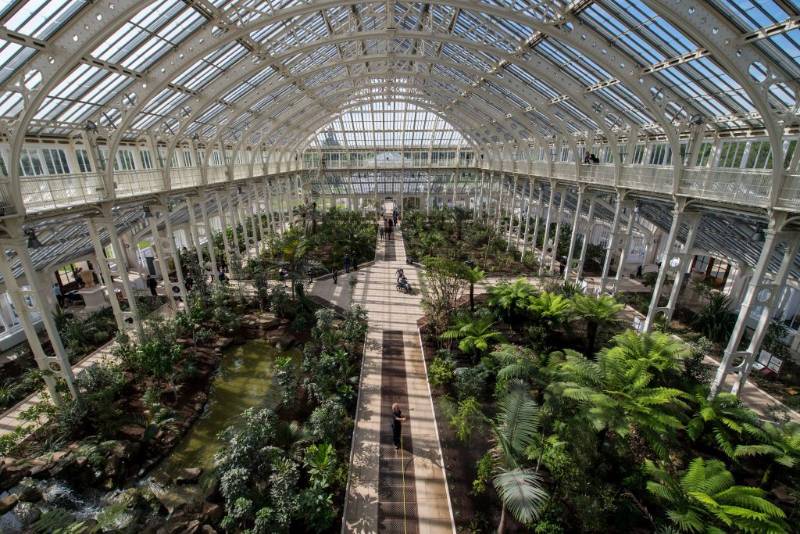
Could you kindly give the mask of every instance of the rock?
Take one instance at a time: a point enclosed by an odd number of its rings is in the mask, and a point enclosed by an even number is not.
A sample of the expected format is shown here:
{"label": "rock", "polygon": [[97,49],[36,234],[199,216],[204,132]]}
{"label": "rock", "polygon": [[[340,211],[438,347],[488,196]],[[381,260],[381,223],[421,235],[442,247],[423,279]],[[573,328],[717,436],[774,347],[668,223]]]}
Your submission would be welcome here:
{"label": "rock", "polygon": [[201,527],[201,522],[197,520],[193,520],[186,524],[185,531],[186,534],[195,534],[199,532]]}
{"label": "rock", "polygon": [[191,468],[186,468],[182,469],[175,479],[175,483],[181,484],[196,483],[202,473],[202,469],[198,467]]}
{"label": "rock", "polygon": [[18,502],[18,496],[13,494],[9,494],[4,497],[0,498],[0,516],[11,510],[15,507]]}
{"label": "rock", "polygon": [[24,502],[32,503],[40,501],[42,498],[42,493],[38,487],[37,487],[32,479],[23,479],[16,491],[19,501]]}
{"label": "rock", "polygon": [[222,502],[221,498],[220,489],[220,480],[218,476],[206,477],[208,478],[204,481],[203,488],[203,494],[204,500],[212,502],[218,503]]}
{"label": "rock", "polygon": [[41,515],[41,511],[35,504],[28,502],[20,502],[14,509],[14,514],[23,527],[28,527],[39,519]]}
{"label": "rock", "polygon": [[127,440],[132,441],[141,441],[143,437],[145,432],[145,428],[139,425],[131,424],[121,426],[118,432],[121,437]]}
{"label": "rock", "polygon": [[214,503],[204,502],[202,510],[202,516],[205,521],[212,524],[218,524],[222,519],[224,515],[224,510],[222,506],[218,504]]}
{"label": "rock", "polygon": [[5,463],[0,470],[0,491],[9,489],[18,483],[24,478],[30,476],[31,472],[31,468],[21,460],[15,460],[15,463]]}
{"label": "rock", "polygon": [[203,534],[217,534],[217,530],[212,527],[212,526],[206,524],[201,527],[200,532]]}

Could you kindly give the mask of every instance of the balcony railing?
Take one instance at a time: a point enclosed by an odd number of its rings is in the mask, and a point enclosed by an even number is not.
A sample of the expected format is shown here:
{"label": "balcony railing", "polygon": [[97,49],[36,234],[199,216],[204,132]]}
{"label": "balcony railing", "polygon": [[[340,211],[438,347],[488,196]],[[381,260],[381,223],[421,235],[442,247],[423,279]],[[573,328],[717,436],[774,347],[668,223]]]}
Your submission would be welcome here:
{"label": "balcony railing", "polygon": [[[615,185],[615,164],[577,165],[573,162],[524,161],[489,161],[442,158],[430,164],[407,159],[379,162],[378,169],[415,169],[446,168],[483,169],[496,172],[517,172],[539,177],[579,183],[612,186],[616,185],[636,191],[643,191],[668,195],[673,192],[674,169],[670,166],[636,165],[623,165]],[[769,207],[772,179],[771,171],[710,168],[683,169],[677,193],[690,197],[757,207]],[[97,202],[107,198],[102,173],[77,174],[27,177],[20,177],[21,196],[27,212],[33,213]],[[161,169],[114,172],[114,194],[120,199],[166,191]],[[800,212],[800,174],[787,175],[776,202],[778,208]],[[170,168],[170,189],[176,190],[200,186],[202,182],[201,169],[193,167]],[[271,162],[266,165],[267,175],[300,170],[315,171],[314,162],[297,160],[283,163]],[[376,169],[375,160],[326,162],[325,170]],[[0,216],[14,214],[14,209],[9,183],[0,181]],[[233,165],[233,180],[242,180],[252,176],[264,176],[264,166],[256,163],[251,172],[249,164]],[[208,185],[229,182],[228,166],[209,166],[206,173]]]}
{"label": "balcony railing", "polygon": [[102,200],[105,196],[105,190],[102,176],[97,173],[81,174],[20,177],[20,187],[23,204],[28,212],[36,212],[85,204]]}

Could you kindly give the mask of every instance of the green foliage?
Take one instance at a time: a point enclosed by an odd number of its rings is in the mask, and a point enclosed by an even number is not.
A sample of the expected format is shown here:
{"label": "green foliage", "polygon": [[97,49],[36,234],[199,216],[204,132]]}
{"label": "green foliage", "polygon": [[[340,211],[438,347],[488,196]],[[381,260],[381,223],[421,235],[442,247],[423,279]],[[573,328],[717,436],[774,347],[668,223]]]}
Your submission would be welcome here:
{"label": "green foliage", "polygon": [[540,425],[539,408],[529,395],[523,383],[514,382],[506,395],[498,404],[498,414],[492,428],[494,446],[492,452],[494,463],[493,484],[505,508],[521,523],[527,524],[537,518],[548,498],[537,470],[526,467],[522,464],[527,449],[535,443]]}
{"label": "green foliage", "polygon": [[423,261],[425,268],[425,285],[426,289],[422,303],[431,321],[431,327],[436,335],[443,332],[467,284],[465,280],[465,274],[468,269],[464,263],[444,258],[427,256]]}
{"label": "green foliage", "polygon": [[572,311],[570,300],[562,295],[548,292],[545,291],[530,298],[527,307],[528,311],[533,319],[543,324],[548,328],[552,328],[567,321]]}
{"label": "green foliage", "polygon": [[471,397],[478,398],[482,398],[486,397],[488,390],[489,382],[492,377],[492,372],[482,363],[473,367],[460,367],[455,370],[455,389],[458,398],[463,400]]}
{"label": "green foliage", "polygon": [[476,467],[476,477],[473,481],[472,486],[472,493],[475,495],[484,495],[488,489],[488,485],[491,481],[494,462],[492,455],[487,452],[478,461]]}
{"label": "green foliage", "polygon": [[668,442],[682,426],[678,413],[687,406],[682,399],[686,394],[678,389],[661,386],[667,373],[676,370],[683,352],[679,344],[673,344],[665,334],[640,334],[641,340],[633,340],[631,335],[623,334],[614,338],[615,346],[600,353],[597,362],[592,362],[574,351],[566,351],[566,360],[556,365],[555,372],[556,380],[548,388],[549,393],[569,399],[584,406],[586,418],[597,431],[607,429],[622,437],[629,437],[633,433],[643,436],[651,449],[661,456],[666,456]]}
{"label": "green foliage", "polygon": [[742,406],[739,400],[735,395],[728,393],[720,393],[713,400],[708,400],[708,388],[702,387],[692,397],[694,412],[686,426],[687,434],[694,442],[702,438],[712,442],[715,446],[729,458],[734,458],[737,444],[761,434],[756,415],[752,410]]}
{"label": "green foliage", "polygon": [[448,357],[443,357],[439,355],[431,361],[431,362],[428,368],[428,375],[430,383],[434,386],[443,386],[449,384],[453,381],[455,367],[455,363]]}
{"label": "green foliage", "polygon": [[74,438],[80,434],[92,434],[97,433],[103,436],[112,436],[119,424],[122,413],[114,404],[120,395],[125,384],[124,375],[116,364],[94,364],[75,377],[75,384],[80,396],[78,400],[66,397],[56,409],[52,419],[57,442]]}
{"label": "green foliage", "polygon": [[694,322],[694,327],[710,340],[716,342],[725,342],[730,336],[736,320],[736,315],[730,311],[731,303],[729,297],[718,292],[713,292],[709,295],[707,304],[697,313]]}
{"label": "green foliage", "polygon": [[666,507],[668,520],[682,532],[715,533],[729,532],[734,530],[756,533],[768,532],[775,533],[787,532],[788,528],[783,520],[785,516],[783,511],[765,498],[765,492],[759,488],[735,485],[734,477],[721,461],[696,458],[690,463],[688,470],[678,478],[647,459],[645,468],[651,479],[647,484],[647,490]]}
{"label": "green foliage", "polygon": [[456,413],[450,419],[450,424],[454,427],[457,437],[462,441],[469,441],[475,428],[485,419],[480,405],[474,397],[467,397],[459,402]]}
{"label": "green foliage", "polygon": [[624,305],[617,302],[613,297],[606,295],[592,296],[588,295],[578,294],[573,297],[572,302],[572,311],[575,318],[585,321],[587,332],[587,345],[585,354],[588,356],[594,353],[596,345],[596,340],[600,331],[604,328],[614,324],[618,321],[618,314],[624,309]]}
{"label": "green foliage", "polygon": [[117,331],[116,323],[111,308],[107,308],[94,312],[83,318],[76,318],[71,314],[59,311],[56,320],[59,332],[71,362],[74,362],[93,351],[114,337]]}
{"label": "green foliage", "polygon": [[519,279],[511,283],[507,282],[503,282],[489,288],[488,292],[489,296],[487,303],[490,309],[494,310],[510,324],[515,324],[523,319],[528,315],[530,300],[536,296],[536,291],[533,285],[522,279]]}
{"label": "green foliage", "polygon": [[335,397],[324,401],[312,412],[306,424],[306,428],[314,441],[320,443],[342,444],[347,441],[347,437],[352,427],[352,423],[344,406]]}
{"label": "green foliage", "polygon": [[445,340],[459,340],[458,349],[469,355],[479,355],[487,352],[494,343],[503,341],[504,337],[500,332],[493,330],[495,325],[491,318],[480,318],[473,320],[467,318],[462,320],[452,328],[442,333],[441,338]]}
{"label": "green foliage", "polygon": [[[751,457],[755,456],[767,458],[776,467],[786,469],[795,469],[800,463],[800,423],[787,423],[782,426],[767,422],[762,425],[756,435],[759,443],[738,445],[734,451],[734,457],[739,458]],[[764,478],[764,483],[768,479],[770,472],[766,471]]]}

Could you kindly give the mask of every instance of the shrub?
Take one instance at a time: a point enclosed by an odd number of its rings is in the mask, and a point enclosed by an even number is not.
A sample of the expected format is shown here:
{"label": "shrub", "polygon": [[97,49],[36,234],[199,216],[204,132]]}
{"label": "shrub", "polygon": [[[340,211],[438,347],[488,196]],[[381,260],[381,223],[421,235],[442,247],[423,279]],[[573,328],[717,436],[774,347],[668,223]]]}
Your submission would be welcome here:
{"label": "shrub", "polygon": [[450,419],[450,424],[454,427],[456,435],[461,441],[469,441],[475,428],[483,421],[484,417],[482,413],[480,403],[473,397],[468,397],[459,402],[456,413]]}
{"label": "shrub", "polygon": [[473,367],[464,367],[455,369],[455,388],[458,399],[465,399],[470,397],[479,398],[483,398],[486,393],[491,373],[482,363]]}
{"label": "shrub", "polygon": [[428,375],[430,383],[434,386],[443,386],[452,382],[454,376],[455,366],[454,362],[449,358],[438,356],[431,361],[428,370]]}
{"label": "shrub", "polygon": [[346,440],[351,423],[350,419],[344,406],[336,399],[329,399],[324,401],[321,405],[314,409],[306,424],[306,429],[314,441],[338,444]]}

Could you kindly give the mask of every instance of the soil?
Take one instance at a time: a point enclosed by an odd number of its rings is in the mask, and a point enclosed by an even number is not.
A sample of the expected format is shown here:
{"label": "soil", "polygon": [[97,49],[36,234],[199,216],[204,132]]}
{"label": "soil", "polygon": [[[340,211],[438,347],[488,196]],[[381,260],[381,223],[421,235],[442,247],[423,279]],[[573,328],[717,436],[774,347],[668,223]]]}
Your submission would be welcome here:
{"label": "soil", "polygon": [[[477,495],[472,492],[472,484],[476,477],[477,464],[485,452],[491,448],[488,435],[475,436],[468,442],[461,441],[456,435],[443,412],[443,398],[444,392],[442,388],[431,386],[436,420],[445,468],[449,493],[457,531],[466,533],[495,532],[500,519],[500,502],[492,488],[483,494]],[[426,366],[430,364],[436,351],[436,346],[427,339],[423,329],[422,336]],[[525,528],[515,522],[513,518],[507,515],[506,533],[525,532]]]}

